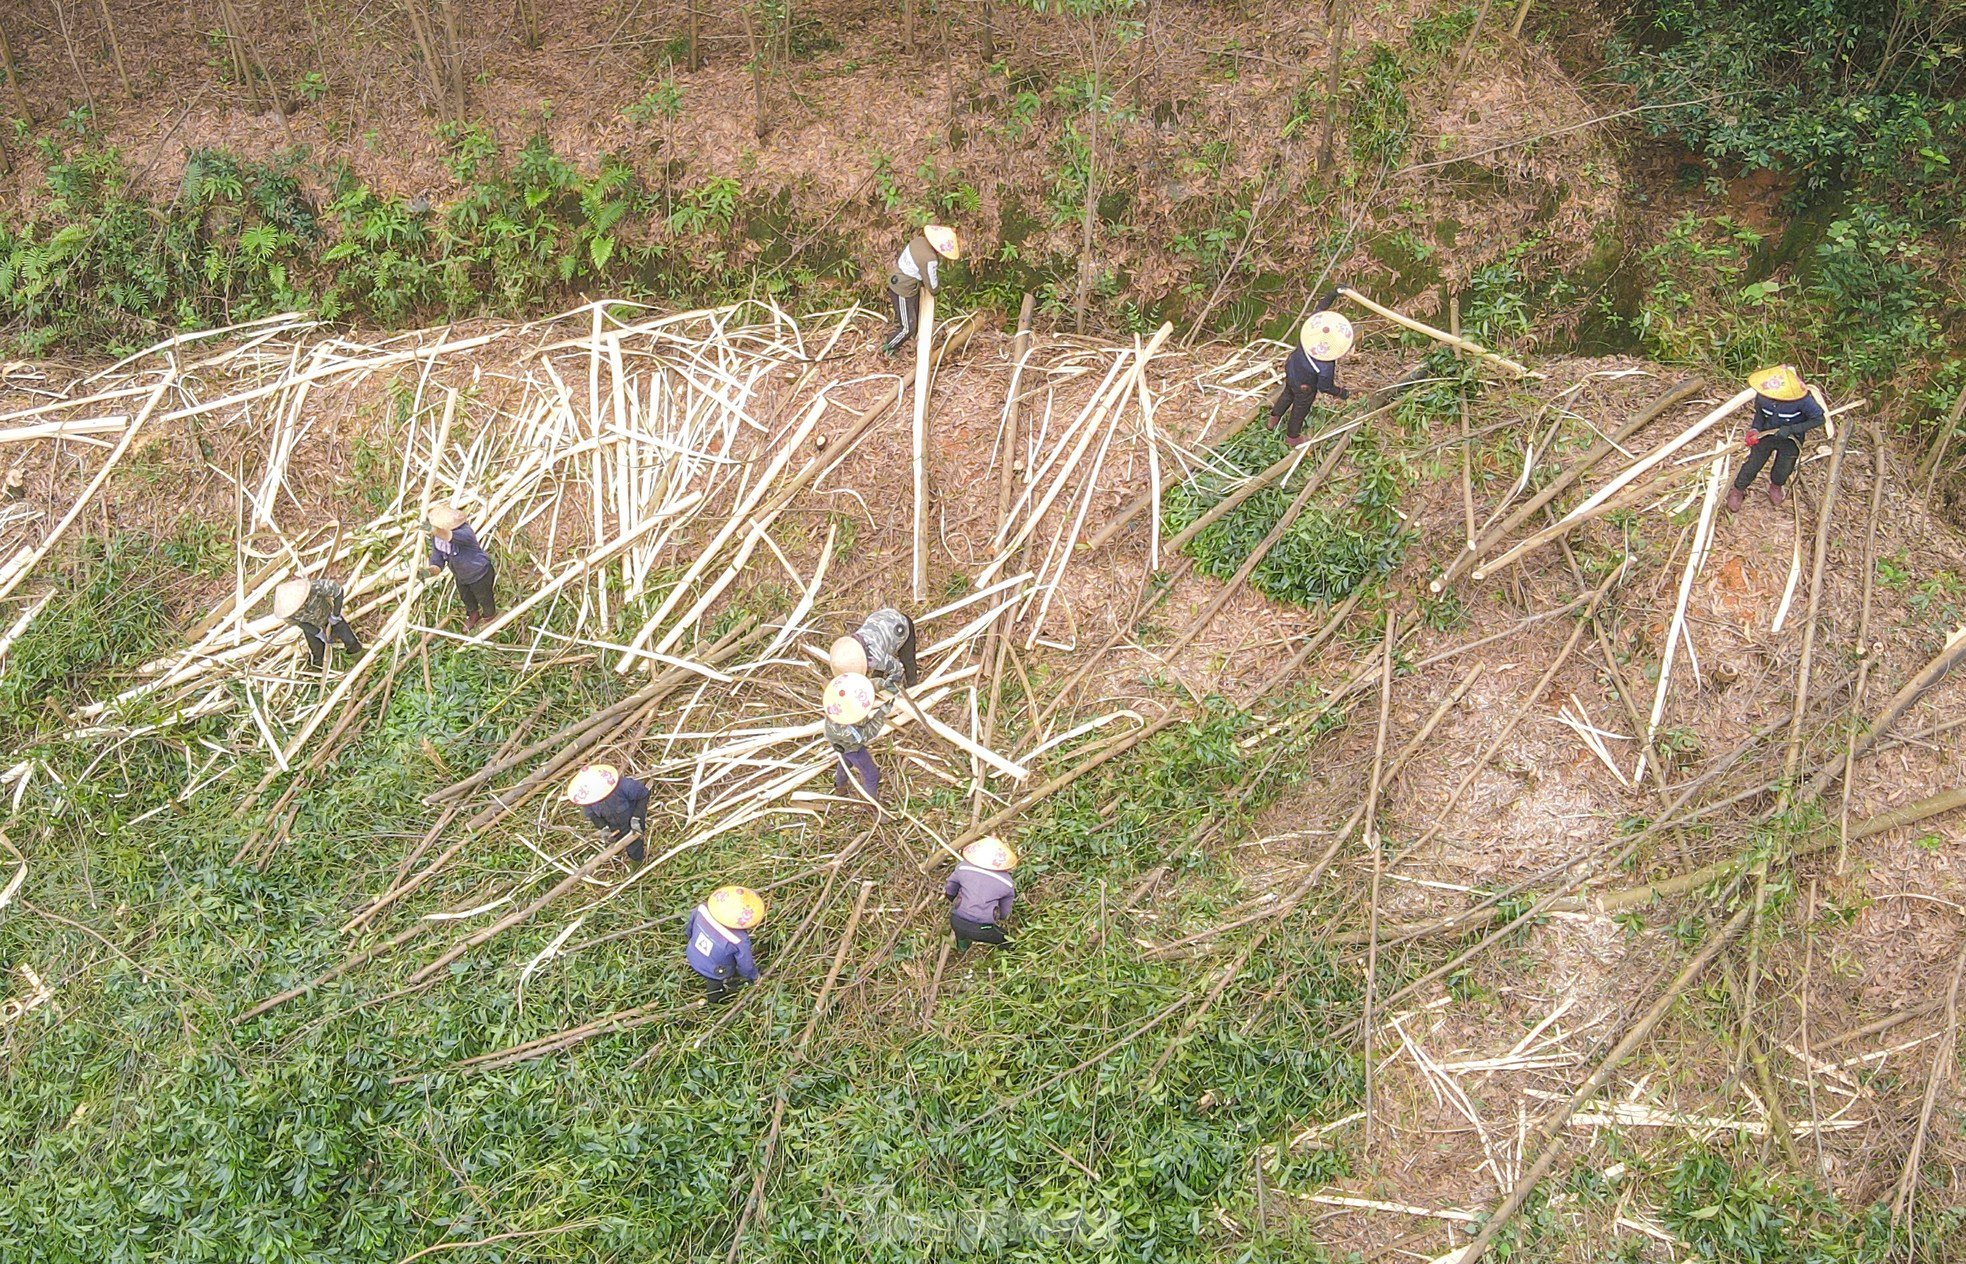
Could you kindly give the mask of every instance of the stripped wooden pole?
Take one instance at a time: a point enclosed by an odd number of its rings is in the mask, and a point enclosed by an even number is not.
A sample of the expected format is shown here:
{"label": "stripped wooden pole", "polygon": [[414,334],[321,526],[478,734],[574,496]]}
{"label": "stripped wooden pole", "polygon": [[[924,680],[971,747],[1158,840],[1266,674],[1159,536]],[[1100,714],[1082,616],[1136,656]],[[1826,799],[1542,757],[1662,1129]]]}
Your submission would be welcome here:
{"label": "stripped wooden pole", "polygon": [[1350,288],[1340,287],[1338,292],[1371,311],[1408,329],[1496,364],[1521,377],[1539,379],[1544,376],[1511,359],[1472,341],[1423,323],[1377,303]]}
{"label": "stripped wooden pole", "polygon": [[916,339],[915,391],[913,425],[913,514],[911,588],[913,599],[918,605],[926,600],[928,503],[931,492],[928,464],[929,433],[928,426],[928,404],[932,383],[931,346],[935,315],[935,291],[924,284],[920,294],[920,316]]}

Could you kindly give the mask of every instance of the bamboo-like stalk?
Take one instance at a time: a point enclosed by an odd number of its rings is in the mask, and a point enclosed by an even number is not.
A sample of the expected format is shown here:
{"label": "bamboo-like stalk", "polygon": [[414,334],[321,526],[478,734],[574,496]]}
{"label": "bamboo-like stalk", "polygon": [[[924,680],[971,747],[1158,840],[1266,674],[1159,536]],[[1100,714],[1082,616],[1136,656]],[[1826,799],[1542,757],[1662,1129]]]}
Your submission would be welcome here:
{"label": "bamboo-like stalk", "polygon": [[1377,303],[1349,287],[1340,287],[1338,292],[1363,307],[1403,327],[1506,369],[1518,377],[1540,379],[1544,376],[1511,359],[1474,342],[1431,326]]}
{"label": "bamboo-like stalk", "polygon": [[1429,582],[1430,592],[1439,593],[1461,573],[1566,491],[1597,464],[1664,413],[1697,392],[1701,384],[1699,379],[1689,377],[1679,382],[1609,437],[1594,445],[1499,525],[1482,532],[1473,549],[1455,557],[1441,576]]}
{"label": "bamboo-like stalk", "polygon": [[928,509],[931,487],[928,464],[930,443],[928,416],[929,399],[932,386],[931,347],[935,313],[935,291],[925,284],[920,291],[919,327],[917,331],[913,423],[911,431],[913,443],[913,493],[911,589],[913,599],[918,605],[926,600],[928,532]]}
{"label": "bamboo-like stalk", "polygon": [[[1643,741],[1632,779],[1634,785],[1642,781],[1646,768],[1652,764],[1658,730],[1670,689],[1677,647],[1686,634],[1686,615],[1694,580],[1703,568],[1713,540],[1715,519],[1728,468],[1725,458],[1715,460],[1710,468],[1700,517],[1694,529],[1693,541],[1683,570],[1674,612],[1668,626],[1654,699],[1642,736]],[[1663,779],[1666,770],[1662,767],[1654,767],[1654,774]]]}
{"label": "bamboo-like stalk", "polygon": [[1481,563],[1472,573],[1478,581],[1495,573],[1541,545],[1569,531],[1640,477],[1659,465],[1751,400],[1756,393],[1751,389],[1744,389],[1711,411],[1669,442],[1629,465],[1603,487],[1552,525],[1531,535],[1496,559]]}

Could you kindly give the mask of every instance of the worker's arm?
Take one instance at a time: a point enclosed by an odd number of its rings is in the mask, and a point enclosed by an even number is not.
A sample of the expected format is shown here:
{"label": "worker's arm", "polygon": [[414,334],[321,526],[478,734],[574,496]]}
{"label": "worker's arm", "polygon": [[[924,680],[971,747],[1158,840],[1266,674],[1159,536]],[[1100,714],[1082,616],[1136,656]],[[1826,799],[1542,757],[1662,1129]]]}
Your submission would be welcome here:
{"label": "worker's arm", "polygon": [[1009,917],[1015,900],[1015,890],[1006,890],[1002,897],[997,901],[996,908],[995,921],[1001,921]]}
{"label": "worker's arm", "polygon": [[1826,424],[1827,418],[1822,407],[1813,396],[1805,396],[1799,403],[1801,416],[1796,420],[1778,428],[1774,432],[1777,436],[1795,438]]}
{"label": "worker's arm", "polygon": [[1335,380],[1335,362],[1312,360],[1318,375],[1318,384],[1321,391],[1331,394],[1342,400],[1349,399],[1350,395],[1349,391],[1339,386]]}
{"label": "worker's arm", "polygon": [[926,266],[926,285],[932,291],[939,290],[939,279],[938,260],[931,257]]}
{"label": "worker's arm", "polygon": [[945,884],[944,893],[946,899],[955,900],[961,895],[961,885],[959,880],[953,873]]}
{"label": "worker's arm", "polygon": [[1339,290],[1334,288],[1323,295],[1316,306],[1312,310],[1310,315],[1314,315],[1328,310],[1335,302],[1339,296]]}
{"label": "worker's arm", "polygon": [[736,950],[735,966],[748,981],[757,982],[760,977],[760,972],[755,962],[749,934],[740,934]]}

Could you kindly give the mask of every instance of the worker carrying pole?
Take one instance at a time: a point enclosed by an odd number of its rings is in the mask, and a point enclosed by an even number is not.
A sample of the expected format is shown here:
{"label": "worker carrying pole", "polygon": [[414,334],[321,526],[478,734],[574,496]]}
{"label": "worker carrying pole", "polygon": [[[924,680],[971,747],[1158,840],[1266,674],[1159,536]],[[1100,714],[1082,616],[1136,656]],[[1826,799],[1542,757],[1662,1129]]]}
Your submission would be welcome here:
{"label": "worker carrying pole", "polygon": [[1005,948],[1009,942],[1001,924],[1009,916],[1016,896],[1010,874],[1019,860],[1014,849],[993,835],[974,840],[963,849],[963,859],[952,872],[945,886],[945,896],[950,902],[950,922],[959,954],[975,942]]}
{"label": "worker carrying pole", "polygon": [[430,508],[426,524],[432,535],[432,547],[428,559],[429,571],[433,576],[445,569],[451,570],[465,609],[467,625],[475,628],[496,615],[494,594],[495,568],[493,561],[481,546],[466,516],[449,503],[437,503]]}
{"label": "worker carrying pole", "polygon": [[1746,493],[1771,457],[1773,462],[1767,494],[1773,506],[1784,504],[1784,489],[1798,463],[1802,435],[1827,423],[1827,416],[1819,391],[1804,382],[1799,370],[1789,364],[1764,368],[1749,375],[1748,384],[1758,395],[1743,438],[1749,452],[1727,496],[1727,510],[1737,513],[1744,505]]}
{"label": "worker carrying pole", "polygon": [[962,258],[960,241],[954,229],[938,224],[929,224],[914,237],[900,254],[888,280],[888,289],[899,327],[881,347],[888,355],[896,352],[916,334],[920,310],[920,291],[924,284],[932,291],[939,291],[938,263],[944,259],[954,261]]}
{"label": "worker carrying pole", "polygon": [[633,835],[626,851],[627,860],[637,868],[644,862],[650,792],[645,784],[635,778],[622,775],[613,765],[591,764],[583,767],[568,783],[565,796],[569,802],[581,807],[588,822],[606,833],[611,844]]}
{"label": "worker carrying pole", "polygon": [[741,886],[732,885],[719,888],[692,911],[686,930],[686,958],[689,965],[705,982],[707,1000],[714,1004],[731,1001],[744,982],[755,982],[761,977],[755,961],[749,932],[762,923],[766,913],[765,902],[757,892]]}
{"label": "worker carrying pole", "polygon": [[835,640],[829,650],[830,666],[835,676],[854,674],[866,676],[892,692],[915,685],[917,679],[916,632],[913,620],[898,609],[883,607],[868,615],[855,632]]}
{"label": "worker carrying pole", "polygon": [[363,647],[342,615],[344,594],[341,584],[329,579],[318,577],[290,579],[277,586],[273,595],[273,608],[275,615],[300,630],[308,647],[311,664],[317,668],[323,665],[330,636],[351,653],[361,654]]}
{"label": "worker carrying pole", "polygon": [[1271,407],[1271,425],[1285,424],[1285,443],[1294,448],[1305,442],[1304,425],[1321,390],[1344,401],[1350,393],[1335,382],[1335,364],[1352,350],[1356,337],[1348,318],[1328,310],[1340,294],[1336,289],[1326,293],[1300,329],[1299,346],[1291,351],[1284,364],[1282,391]]}
{"label": "worker carrying pole", "polygon": [[829,683],[822,697],[824,735],[836,754],[835,794],[846,795],[849,788],[849,771],[857,780],[859,788],[869,802],[878,804],[880,779],[878,768],[867,746],[882,731],[892,699],[877,704],[875,687],[865,674],[848,673],[837,676]]}

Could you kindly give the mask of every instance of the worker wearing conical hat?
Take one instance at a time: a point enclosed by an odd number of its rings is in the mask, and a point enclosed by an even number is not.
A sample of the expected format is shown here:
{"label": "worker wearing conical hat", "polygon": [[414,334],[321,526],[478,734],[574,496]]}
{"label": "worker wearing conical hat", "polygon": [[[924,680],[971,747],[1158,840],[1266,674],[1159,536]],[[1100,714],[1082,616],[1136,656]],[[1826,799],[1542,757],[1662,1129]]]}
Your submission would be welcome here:
{"label": "worker wearing conical hat", "polygon": [[915,626],[912,620],[896,608],[884,607],[868,615],[855,632],[833,641],[829,653],[830,666],[836,676],[855,674],[867,677],[891,692],[915,685],[917,677]]}
{"label": "worker wearing conical hat", "polygon": [[605,832],[611,845],[633,835],[625,853],[631,865],[643,864],[650,792],[639,779],[622,775],[615,767],[605,764],[590,764],[583,767],[569,782],[566,789],[566,800],[582,808],[587,821]]}
{"label": "worker wearing conical hat", "polygon": [[1008,943],[1001,924],[1009,916],[1016,896],[1010,873],[1017,863],[1016,851],[993,835],[972,841],[962,851],[963,858],[945,884],[945,896],[951,901],[950,922],[959,952],[976,942],[1002,947]]}
{"label": "worker wearing conical hat", "polygon": [[291,578],[274,589],[273,606],[275,615],[301,631],[307,645],[311,664],[319,668],[324,662],[328,638],[332,637],[351,653],[360,654],[363,647],[342,616],[344,590],[337,582],[324,578]]}
{"label": "worker wearing conical hat", "polygon": [[1827,423],[1826,412],[1817,389],[1806,384],[1794,365],[1777,365],[1751,373],[1747,383],[1756,393],[1755,408],[1742,438],[1749,451],[1727,497],[1727,508],[1737,513],[1743,506],[1747,491],[1772,457],[1768,495],[1771,505],[1780,506],[1784,501],[1784,489],[1792,474],[1800,454],[1802,435]]}
{"label": "worker wearing conical hat", "polygon": [[848,673],[836,677],[828,684],[822,699],[824,715],[823,730],[836,755],[835,793],[843,796],[849,793],[849,771],[857,779],[860,791],[869,802],[878,802],[880,778],[878,768],[867,746],[882,730],[891,701],[877,703],[875,688],[866,675]]}
{"label": "worker wearing conical hat", "polygon": [[1285,442],[1294,448],[1305,442],[1304,424],[1320,392],[1331,394],[1341,400],[1349,398],[1349,392],[1335,382],[1335,363],[1351,351],[1356,336],[1346,317],[1328,310],[1338,296],[1337,289],[1325,294],[1301,328],[1298,345],[1285,360],[1283,389],[1271,408],[1271,425],[1285,423]]}
{"label": "worker wearing conical hat", "polygon": [[916,332],[920,307],[919,293],[924,284],[932,291],[939,291],[939,262],[944,259],[953,261],[961,258],[961,242],[953,228],[931,223],[913,238],[899,256],[888,281],[888,287],[899,327],[881,348],[884,352],[893,353],[912,338]]}
{"label": "worker wearing conical hat", "polygon": [[754,982],[761,976],[755,961],[749,932],[762,923],[767,909],[761,895],[747,888],[733,885],[719,888],[692,911],[686,930],[686,958],[691,968],[705,980],[707,999],[717,1004],[733,998],[743,981]]}
{"label": "worker wearing conical hat", "polygon": [[446,569],[450,570],[465,609],[467,625],[475,627],[496,615],[494,596],[495,568],[492,560],[482,547],[465,515],[447,502],[432,505],[427,516],[427,524],[432,536],[432,547],[428,559],[430,573],[434,575]]}

